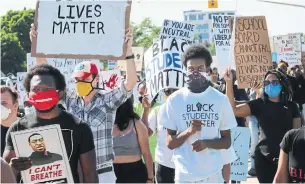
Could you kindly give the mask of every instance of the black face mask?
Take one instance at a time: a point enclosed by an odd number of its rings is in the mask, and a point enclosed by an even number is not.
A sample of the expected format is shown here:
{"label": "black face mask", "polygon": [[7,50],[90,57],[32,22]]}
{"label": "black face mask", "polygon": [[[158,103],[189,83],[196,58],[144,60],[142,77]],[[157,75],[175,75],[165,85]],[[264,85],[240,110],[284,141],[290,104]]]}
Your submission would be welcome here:
{"label": "black face mask", "polygon": [[210,83],[203,74],[200,73],[202,72],[194,71],[189,73],[188,74],[188,78],[187,83],[186,81],[189,90],[194,93],[200,93],[205,91],[210,85]]}
{"label": "black face mask", "polygon": [[140,96],[139,98],[139,102],[142,103],[143,97],[144,96]]}

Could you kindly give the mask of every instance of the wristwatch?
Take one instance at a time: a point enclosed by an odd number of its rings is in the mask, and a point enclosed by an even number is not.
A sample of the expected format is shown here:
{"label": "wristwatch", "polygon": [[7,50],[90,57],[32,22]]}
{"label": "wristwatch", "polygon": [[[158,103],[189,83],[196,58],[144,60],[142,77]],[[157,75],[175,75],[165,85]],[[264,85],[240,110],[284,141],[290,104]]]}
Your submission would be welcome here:
{"label": "wristwatch", "polygon": [[134,59],[135,57],[133,53],[132,55],[128,56],[126,56],[126,60],[130,59]]}

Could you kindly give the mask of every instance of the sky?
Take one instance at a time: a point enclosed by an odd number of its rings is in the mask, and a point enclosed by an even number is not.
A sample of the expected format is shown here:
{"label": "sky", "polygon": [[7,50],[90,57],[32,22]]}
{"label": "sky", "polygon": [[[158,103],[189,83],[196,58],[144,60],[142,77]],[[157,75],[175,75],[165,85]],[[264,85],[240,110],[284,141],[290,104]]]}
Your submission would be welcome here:
{"label": "sky", "polygon": [[[150,17],[155,25],[161,26],[164,19],[183,21],[183,11],[191,10],[214,11],[218,11],[235,10],[237,15],[247,16],[262,15],[266,16],[269,34],[269,37],[276,35],[282,35],[290,33],[298,33],[302,32],[305,33],[305,26],[304,22],[305,12],[305,8],[295,7],[268,3],[257,0],[218,0],[219,7],[216,9],[208,9],[208,0],[133,0],[131,15],[131,22],[139,23],[146,17]],[[9,10],[20,10],[24,8],[35,8],[36,0],[1,0],[0,7],[0,14],[3,15]],[[287,3],[292,3],[305,6],[305,0],[269,0],[272,1],[277,1]]]}

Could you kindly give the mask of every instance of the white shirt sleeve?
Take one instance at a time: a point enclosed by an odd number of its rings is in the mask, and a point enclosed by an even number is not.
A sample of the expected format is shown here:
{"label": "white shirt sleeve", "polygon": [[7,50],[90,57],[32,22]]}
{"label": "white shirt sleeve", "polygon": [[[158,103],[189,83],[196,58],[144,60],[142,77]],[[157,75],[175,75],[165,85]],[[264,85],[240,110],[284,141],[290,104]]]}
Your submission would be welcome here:
{"label": "white shirt sleeve", "polygon": [[165,112],[166,110],[165,117],[166,121],[159,122],[162,126],[166,128],[171,130],[175,130],[176,132],[177,128],[177,124],[176,124],[177,122],[175,117],[177,116],[173,108],[174,105],[173,104],[172,96],[168,98],[165,106]]}
{"label": "white shirt sleeve", "polygon": [[220,127],[220,131],[227,130],[231,129],[237,126],[236,118],[235,118],[233,110],[231,105],[227,96],[224,96],[222,102],[222,117]]}
{"label": "white shirt sleeve", "polygon": [[225,165],[229,164],[233,162],[237,159],[237,157],[235,153],[235,151],[232,145],[229,149],[224,149],[220,150],[221,152],[222,160],[222,164]]}
{"label": "white shirt sleeve", "polygon": [[154,108],[150,114],[149,112],[148,121],[148,125],[151,130],[154,134],[156,132],[157,124],[157,114],[155,109]]}

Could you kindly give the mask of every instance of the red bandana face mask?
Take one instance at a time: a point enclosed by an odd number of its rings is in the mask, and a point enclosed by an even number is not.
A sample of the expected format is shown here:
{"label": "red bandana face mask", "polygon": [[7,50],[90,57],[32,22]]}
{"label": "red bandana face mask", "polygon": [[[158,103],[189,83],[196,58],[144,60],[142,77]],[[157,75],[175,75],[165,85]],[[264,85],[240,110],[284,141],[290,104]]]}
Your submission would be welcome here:
{"label": "red bandana face mask", "polygon": [[47,110],[48,110],[52,108],[58,103],[59,99],[59,98],[58,94],[56,90],[50,90],[48,91],[40,92],[34,93],[36,92],[30,92],[29,95],[28,103],[34,106],[37,110],[42,110],[40,111]]}

